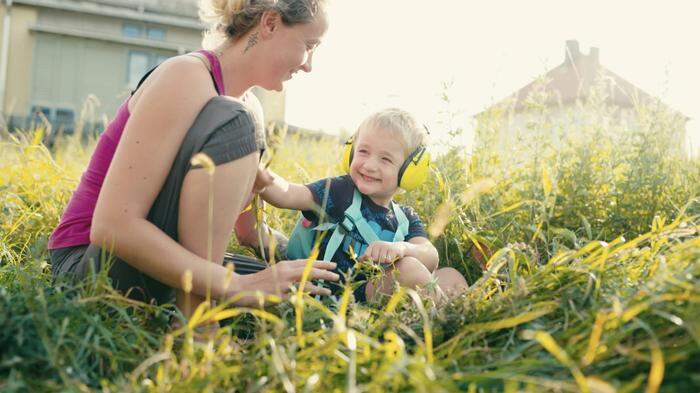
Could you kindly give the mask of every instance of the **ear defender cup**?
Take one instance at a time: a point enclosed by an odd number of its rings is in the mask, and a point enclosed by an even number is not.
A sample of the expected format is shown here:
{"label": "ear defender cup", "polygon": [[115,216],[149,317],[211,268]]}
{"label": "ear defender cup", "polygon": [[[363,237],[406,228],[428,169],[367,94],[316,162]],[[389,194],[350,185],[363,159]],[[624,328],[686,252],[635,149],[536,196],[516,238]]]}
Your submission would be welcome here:
{"label": "ear defender cup", "polygon": [[354,151],[353,150],[353,146],[354,138],[352,135],[345,143],[343,150],[342,160],[341,165],[344,172],[349,174],[350,170],[350,164],[352,160]]}
{"label": "ear defender cup", "polygon": [[428,177],[430,168],[430,155],[425,146],[420,146],[414,150],[404,162],[399,171],[398,178],[398,186],[408,191],[416,188],[426,181]]}

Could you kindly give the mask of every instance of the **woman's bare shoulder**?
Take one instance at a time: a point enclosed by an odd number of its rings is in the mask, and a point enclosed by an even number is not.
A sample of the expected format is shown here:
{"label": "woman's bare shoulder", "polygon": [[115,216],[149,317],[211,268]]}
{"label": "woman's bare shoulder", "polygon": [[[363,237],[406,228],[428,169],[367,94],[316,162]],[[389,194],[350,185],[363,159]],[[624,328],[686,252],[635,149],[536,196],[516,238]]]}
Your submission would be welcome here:
{"label": "woman's bare shoulder", "polygon": [[169,59],[160,64],[139,88],[132,97],[129,104],[129,108],[131,112],[140,104],[141,98],[145,95],[164,95],[176,99],[182,95],[191,95],[193,98],[199,96],[206,98],[211,98],[217,94],[207,67],[199,58],[189,55],[181,55]]}
{"label": "woman's bare shoulder", "polygon": [[171,162],[184,136],[202,109],[216,94],[210,77],[205,67],[198,59],[180,56],[163,63],[151,74],[133,105],[119,145],[119,150],[130,156],[139,152],[145,145],[150,151],[150,158],[158,162]]}

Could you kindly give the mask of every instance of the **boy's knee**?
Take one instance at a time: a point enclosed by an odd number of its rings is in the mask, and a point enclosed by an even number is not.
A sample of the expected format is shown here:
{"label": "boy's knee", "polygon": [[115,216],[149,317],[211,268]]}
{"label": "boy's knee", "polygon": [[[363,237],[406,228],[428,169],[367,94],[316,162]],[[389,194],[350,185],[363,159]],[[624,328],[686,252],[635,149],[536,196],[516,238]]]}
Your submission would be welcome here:
{"label": "boy's knee", "polygon": [[436,274],[444,275],[446,277],[462,277],[461,273],[457,270],[455,268],[449,267],[443,267],[445,268],[441,268],[436,271]]}
{"label": "boy's knee", "polygon": [[435,274],[438,280],[438,283],[445,292],[459,292],[467,288],[469,284],[461,273],[457,270],[453,268],[449,267],[445,267],[437,270]]}
{"label": "boy's knee", "polygon": [[414,287],[428,283],[432,277],[430,271],[417,259],[413,257],[404,257],[395,263],[395,273],[397,281],[403,286]]}
{"label": "boy's knee", "polygon": [[400,272],[411,272],[424,271],[428,271],[426,267],[415,257],[403,257],[394,263],[395,269]]}

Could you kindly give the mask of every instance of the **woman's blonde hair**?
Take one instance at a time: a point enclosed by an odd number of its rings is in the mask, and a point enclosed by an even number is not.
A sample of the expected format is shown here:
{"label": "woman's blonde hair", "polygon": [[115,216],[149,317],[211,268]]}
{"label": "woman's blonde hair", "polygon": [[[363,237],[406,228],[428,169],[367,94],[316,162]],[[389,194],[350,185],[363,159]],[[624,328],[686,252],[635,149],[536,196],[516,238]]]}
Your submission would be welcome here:
{"label": "woman's blonde hair", "polygon": [[276,11],[281,17],[282,22],[287,25],[312,22],[317,14],[325,9],[326,0],[199,0],[199,17],[208,27],[203,40],[202,47],[212,49],[227,39],[234,39],[243,36],[256,26],[264,12],[270,10]]}

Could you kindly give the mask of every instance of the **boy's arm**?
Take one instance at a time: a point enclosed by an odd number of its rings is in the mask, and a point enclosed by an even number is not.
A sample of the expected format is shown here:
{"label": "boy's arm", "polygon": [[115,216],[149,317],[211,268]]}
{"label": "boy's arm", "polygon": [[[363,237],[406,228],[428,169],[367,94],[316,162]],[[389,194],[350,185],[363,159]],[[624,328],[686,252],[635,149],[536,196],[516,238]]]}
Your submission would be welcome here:
{"label": "boy's arm", "polygon": [[405,257],[414,257],[424,264],[430,272],[436,271],[439,261],[439,256],[437,250],[427,238],[421,236],[417,236],[406,241],[398,242],[376,241],[370,244],[360,259],[360,261],[370,259],[379,263],[391,263],[398,259]]}
{"label": "boy's arm", "polygon": [[298,210],[314,210],[315,204],[311,191],[305,185],[290,183],[278,175],[270,171],[267,171],[270,177],[265,182],[264,188],[260,193],[261,197],[267,202],[278,208],[282,208]]}
{"label": "boy's arm", "polygon": [[439,263],[439,255],[437,250],[428,238],[418,236],[410,239],[406,242],[404,242],[405,248],[404,257],[409,256],[416,258],[423,263],[430,272],[434,272],[437,268]]}
{"label": "boy's arm", "polygon": [[424,264],[429,271],[433,272],[437,269],[439,262],[439,255],[437,250],[428,238],[424,225],[415,211],[408,207],[405,208],[401,207],[409,220],[409,239],[403,243],[405,246],[405,251],[403,256],[409,256],[414,257]]}

